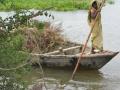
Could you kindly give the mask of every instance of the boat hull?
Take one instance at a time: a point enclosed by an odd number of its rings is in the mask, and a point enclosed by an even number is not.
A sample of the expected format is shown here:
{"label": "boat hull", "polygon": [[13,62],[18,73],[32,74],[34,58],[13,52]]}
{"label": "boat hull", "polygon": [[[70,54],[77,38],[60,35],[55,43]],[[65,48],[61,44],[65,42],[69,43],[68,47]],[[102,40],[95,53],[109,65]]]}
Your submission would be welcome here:
{"label": "boat hull", "polygon": [[[53,68],[58,67],[75,67],[76,64],[80,56],[80,54],[74,55],[51,55],[41,54],[43,55],[39,54],[35,55],[39,57],[39,62],[44,66]],[[79,68],[82,69],[96,69],[96,70],[101,68],[106,64],[114,57],[119,53],[117,52],[103,52],[105,53],[90,54],[84,54],[81,59],[79,64]]]}
{"label": "boat hull", "polygon": [[[39,54],[31,53],[32,57],[33,57],[31,61],[36,62],[34,63],[38,63],[39,60],[40,64],[42,64],[42,66],[52,67],[53,68],[58,67],[62,68],[60,67],[66,67],[73,68],[75,67],[77,62],[81,55],[80,55],[81,53],[80,52],[82,51],[82,47],[84,46],[77,44],[79,45],[73,45],[72,47],[66,48],[65,49],[59,48],[59,49],[55,51],[42,54]],[[106,64],[114,57],[118,54],[118,52],[106,51],[101,52],[93,54],[87,54],[90,50],[89,46],[88,48],[87,46],[86,50],[82,56],[82,57],[79,64],[79,68],[82,69],[99,69],[101,68]]]}

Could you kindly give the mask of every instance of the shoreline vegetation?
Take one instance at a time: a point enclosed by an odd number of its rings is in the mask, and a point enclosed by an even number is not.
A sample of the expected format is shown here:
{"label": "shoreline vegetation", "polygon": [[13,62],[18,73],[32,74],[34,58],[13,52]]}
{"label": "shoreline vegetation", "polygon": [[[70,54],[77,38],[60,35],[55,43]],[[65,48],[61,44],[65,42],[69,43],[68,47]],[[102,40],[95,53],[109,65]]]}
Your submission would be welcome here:
{"label": "shoreline vegetation", "polygon": [[[91,0],[44,0],[46,1],[42,0],[1,0],[0,3],[0,10],[4,10],[9,11],[9,10],[13,10],[17,9],[15,10],[26,9],[31,9],[35,8],[33,9],[39,9],[37,10],[43,9],[49,7],[53,7],[52,11],[53,10],[60,11],[66,11],[81,10],[85,10],[89,8],[89,3],[90,5]],[[106,1],[110,4],[112,4],[115,2],[112,0],[108,0]]]}
{"label": "shoreline vegetation", "polygon": [[1,0],[3,1],[1,5],[0,3],[0,10],[13,10],[14,6],[17,10],[22,9],[34,9],[32,8],[37,9],[43,9],[47,7],[51,7],[52,5],[53,9],[54,10],[63,11],[74,10],[83,9],[87,9],[89,5],[90,1],[91,0],[44,0],[46,1],[42,0]]}

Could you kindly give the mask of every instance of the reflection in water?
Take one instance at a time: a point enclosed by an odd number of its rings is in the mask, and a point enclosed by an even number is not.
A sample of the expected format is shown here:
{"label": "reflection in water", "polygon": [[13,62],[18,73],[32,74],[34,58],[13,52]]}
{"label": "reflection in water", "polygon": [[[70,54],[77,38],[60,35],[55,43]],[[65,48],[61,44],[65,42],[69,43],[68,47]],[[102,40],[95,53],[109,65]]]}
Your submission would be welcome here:
{"label": "reflection in water", "polygon": [[[57,79],[61,80],[61,82],[66,83],[64,82],[68,82],[72,74],[72,72],[73,70],[62,68],[64,69],[58,69],[50,68],[52,69],[48,68],[44,68],[44,70],[47,78],[48,77],[53,77]],[[82,71],[80,70],[81,71],[78,70],[75,77],[75,80],[80,81],[86,82],[89,81],[87,82],[92,81],[94,82],[101,81],[102,77],[102,75],[99,71],[95,71],[91,70],[92,71],[88,70],[87,71],[83,70]]]}
{"label": "reflection in water", "polygon": [[[74,80],[69,80],[71,76],[72,72],[72,70],[68,69],[61,69],[63,70],[59,69],[49,68],[44,68],[45,74],[46,79],[45,77],[44,81],[45,79],[45,85],[47,86],[48,90],[117,90],[119,88],[120,82],[116,82],[115,80],[115,82],[107,80],[103,77],[104,75],[98,71],[92,71],[94,70],[88,71],[78,71],[76,74],[75,80],[73,81]],[[34,79],[34,83],[37,83],[32,85],[41,85],[42,83],[43,87],[43,90],[46,90],[43,84],[43,80],[44,79],[38,79],[40,78],[36,79],[36,82]],[[35,69],[37,73],[38,71],[39,73],[39,69]],[[35,76],[35,73],[34,74]]]}
{"label": "reflection in water", "polygon": [[[67,69],[61,69],[63,70],[59,69],[50,69],[46,68],[45,70],[47,77],[53,77],[59,80],[60,80],[61,84],[60,82],[61,85],[66,84],[64,88],[64,90],[86,90],[86,88],[88,88],[90,82],[94,83],[98,82],[96,83],[101,83],[102,79],[102,76],[100,72],[99,71],[95,71],[91,70],[92,71],[78,71],[76,74],[75,81],[69,81],[70,78],[73,70]],[[98,84],[97,86],[99,86]]]}
{"label": "reflection in water", "polygon": [[[58,90],[61,88],[65,88],[62,90],[86,90],[86,88],[96,88],[100,87],[100,88],[104,86],[104,84],[102,84],[102,78],[103,80],[102,75],[99,71],[92,71],[94,70],[88,71],[78,71],[76,74],[75,81],[70,80],[69,82],[69,80],[71,76],[72,72],[72,70],[63,68],[63,69],[46,68],[45,68],[44,69],[45,73],[45,77],[47,77],[47,79],[45,80],[47,84],[47,85],[50,89],[51,85],[55,87],[60,88],[56,90]],[[37,82],[39,81],[41,84],[41,80],[36,80],[38,81],[34,81]],[[37,72],[39,72],[37,68],[36,71]],[[54,78],[56,79],[52,79],[52,77]],[[52,88],[51,90],[53,90]]]}

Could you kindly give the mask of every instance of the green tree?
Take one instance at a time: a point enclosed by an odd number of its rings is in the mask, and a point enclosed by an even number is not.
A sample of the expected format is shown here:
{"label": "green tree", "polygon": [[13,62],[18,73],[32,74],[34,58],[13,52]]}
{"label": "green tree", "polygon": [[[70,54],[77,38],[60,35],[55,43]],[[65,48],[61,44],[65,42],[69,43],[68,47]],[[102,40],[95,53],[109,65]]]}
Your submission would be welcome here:
{"label": "green tree", "polygon": [[6,4],[5,3],[6,0],[0,0],[1,5],[2,4]]}

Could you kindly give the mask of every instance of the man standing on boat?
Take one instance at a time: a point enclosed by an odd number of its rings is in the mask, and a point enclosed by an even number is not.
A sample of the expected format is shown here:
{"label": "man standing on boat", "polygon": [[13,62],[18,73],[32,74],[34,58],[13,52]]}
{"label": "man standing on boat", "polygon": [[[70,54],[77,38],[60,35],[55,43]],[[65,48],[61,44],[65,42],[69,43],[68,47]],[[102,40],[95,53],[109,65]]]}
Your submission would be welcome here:
{"label": "man standing on boat", "polygon": [[94,23],[95,23],[92,33],[91,39],[92,45],[91,53],[95,53],[103,51],[103,42],[102,29],[101,18],[101,14],[99,14],[99,16],[97,18],[96,23],[95,20],[98,13],[99,12],[100,13],[99,7],[100,8],[102,2],[100,1],[102,0],[92,0],[92,2],[89,9],[88,16],[88,21],[90,28],[92,28]]}

